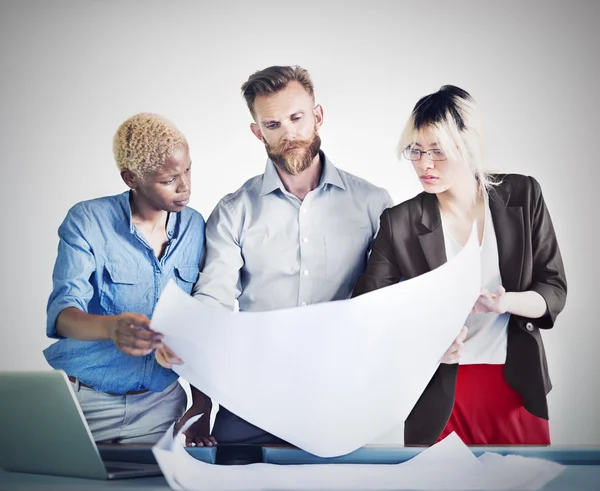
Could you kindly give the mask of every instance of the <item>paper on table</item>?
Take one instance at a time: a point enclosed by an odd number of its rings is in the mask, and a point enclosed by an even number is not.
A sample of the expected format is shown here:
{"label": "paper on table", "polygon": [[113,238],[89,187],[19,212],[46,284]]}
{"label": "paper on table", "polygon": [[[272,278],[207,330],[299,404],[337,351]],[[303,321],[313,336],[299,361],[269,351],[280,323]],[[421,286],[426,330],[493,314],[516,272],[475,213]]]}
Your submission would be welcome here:
{"label": "paper on table", "polygon": [[[195,472],[197,460],[192,458],[192,461],[188,460],[190,456],[184,451],[185,457],[179,455],[184,446],[177,444],[177,440],[173,435],[175,424],[174,422],[161,438],[152,448],[153,453],[161,470],[171,489],[180,490],[185,489],[177,482],[177,475],[186,473]],[[204,414],[198,414],[187,421],[179,430],[178,437],[184,433],[192,424],[200,418]]]}
{"label": "paper on table", "polygon": [[455,433],[406,462],[394,465],[370,464],[330,464],[296,465],[257,464],[243,465],[222,465],[209,464],[196,460],[186,452],[182,445],[175,443],[171,428],[153,449],[158,463],[172,489],[191,491],[264,491],[268,490],[287,491],[368,491],[383,491],[422,490],[439,491],[466,490],[494,491],[499,490],[533,490],[538,489],[554,478],[565,468],[561,465],[539,459],[511,456],[504,457],[489,453],[477,459]]}
{"label": "paper on table", "polygon": [[401,443],[403,423],[437,368],[439,359],[456,337],[476,300],[480,289],[480,259],[476,235],[474,232],[468,243],[454,259],[427,274],[351,299],[267,312],[225,312],[204,306],[171,283],[167,285],[153,313],[152,328],[164,334],[164,342],[186,362],[174,370],[194,386],[243,419],[315,455],[329,457],[349,453],[398,427],[396,443]]}
{"label": "paper on table", "polygon": [[[493,470],[495,477],[490,474],[490,478],[497,479],[498,482],[506,482],[506,477],[519,477],[517,473],[523,477],[522,483],[520,487],[525,490],[535,490],[539,489],[559,475],[564,470],[565,466],[542,459],[515,455],[510,455],[502,456],[491,452],[487,452],[480,456],[478,460]],[[538,472],[531,472],[534,470]]]}

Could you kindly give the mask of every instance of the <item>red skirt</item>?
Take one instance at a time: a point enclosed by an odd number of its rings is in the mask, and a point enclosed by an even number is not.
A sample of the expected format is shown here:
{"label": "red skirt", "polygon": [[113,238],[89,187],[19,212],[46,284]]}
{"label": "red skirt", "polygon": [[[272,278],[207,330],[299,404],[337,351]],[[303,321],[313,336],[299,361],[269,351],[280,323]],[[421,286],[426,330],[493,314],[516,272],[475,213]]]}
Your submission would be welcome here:
{"label": "red skirt", "polygon": [[517,444],[527,444],[546,445],[550,444],[549,421],[535,416],[524,408],[521,396],[517,391],[508,385],[504,377],[504,365],[474,364],[476,365],[459,365],[458,370],[454,407],[448,422],[438,441],[442,440],[453,431],[468,445],[490,444],[494,445]]}

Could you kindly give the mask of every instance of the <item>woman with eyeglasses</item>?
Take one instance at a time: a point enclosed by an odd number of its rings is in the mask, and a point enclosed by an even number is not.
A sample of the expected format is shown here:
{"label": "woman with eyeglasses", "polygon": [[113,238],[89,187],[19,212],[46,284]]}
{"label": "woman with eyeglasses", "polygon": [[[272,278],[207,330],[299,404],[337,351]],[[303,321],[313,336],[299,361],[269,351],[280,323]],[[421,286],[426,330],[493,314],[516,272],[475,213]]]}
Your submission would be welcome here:
{"label": "woman with eyeglasses", "polygon": [[413,198],[383,212],[378,233],[365,271],[356,284],[354,296],[421,275],[452,259],[465,246],[475,223],[480,246],[482,275],[480,295],[465,323],[468,331],[458,364],[441,364],[405,422],[405,444],[432,444],[455,431],[466,444],[550,444],[547,397],[551,387],[540,330],[552,328],[565,303],[567,286],[562,260],[551,220],[538,183],[534,178],[518,174],[490,175],[483,171],[483,144],[475,101],[467,92],[455,86],[444,86],[438,91],[418,100],[400,138],[399,153],[411,163],[425,190]]}

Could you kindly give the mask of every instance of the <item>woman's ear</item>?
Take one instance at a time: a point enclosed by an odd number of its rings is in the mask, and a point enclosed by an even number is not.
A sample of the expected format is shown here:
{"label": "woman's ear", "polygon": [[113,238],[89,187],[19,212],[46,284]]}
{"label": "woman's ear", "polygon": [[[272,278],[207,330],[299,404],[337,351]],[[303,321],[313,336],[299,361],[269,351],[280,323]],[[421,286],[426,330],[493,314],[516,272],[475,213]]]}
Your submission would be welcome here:
{"label": "woman's ear", "polygon": [[132,171],[128,169],[123,169],[120,174],[123,180],[127,186],[131,189],[135,189],[137,188],[139,179],[137,175]]}

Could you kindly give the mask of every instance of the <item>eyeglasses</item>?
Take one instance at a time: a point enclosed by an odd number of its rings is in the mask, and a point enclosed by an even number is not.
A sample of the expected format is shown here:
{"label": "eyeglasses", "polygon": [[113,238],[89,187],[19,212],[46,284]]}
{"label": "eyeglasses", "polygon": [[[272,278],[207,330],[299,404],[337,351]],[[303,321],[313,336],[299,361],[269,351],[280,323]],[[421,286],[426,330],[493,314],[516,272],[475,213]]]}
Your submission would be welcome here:
{"label": "eyeglasses", "polygon": [[443,161],[447,159],[446,155],[441,149],[433,148],[435,149],[422,150],[409,146],[404,149],[402,153],[405,158],[412,161],[420,161],[423,155],[426,153],[430,160],[435,161]]}

